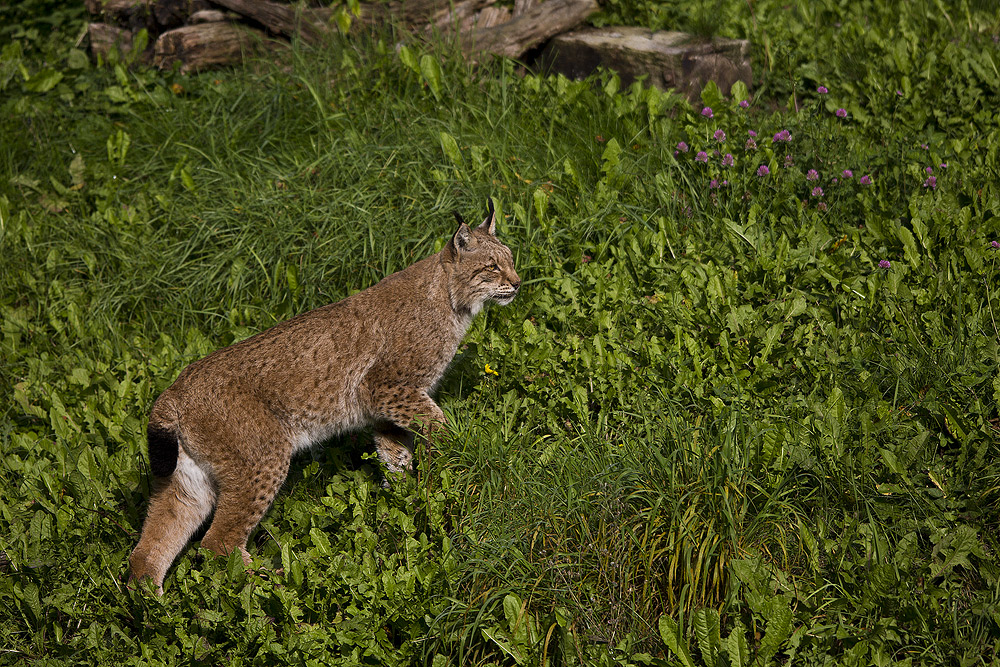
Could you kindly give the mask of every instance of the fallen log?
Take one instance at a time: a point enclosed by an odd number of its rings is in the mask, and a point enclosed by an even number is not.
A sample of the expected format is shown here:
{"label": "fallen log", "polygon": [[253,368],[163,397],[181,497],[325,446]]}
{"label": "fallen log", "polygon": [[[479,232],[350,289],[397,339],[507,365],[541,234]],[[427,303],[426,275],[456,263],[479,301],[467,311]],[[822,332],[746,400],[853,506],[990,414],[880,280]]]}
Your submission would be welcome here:
{"label": "fallen log", "polygon": [[[470,30],[474,27],[481,12],[496,0],[461,0],[443,9],[435,11],[425,17],[424,34],[429,36],[435,33],[445,35],[457,32],[461,33]],[[365,10],[363,8],[361,17],[364,17]]]}
{"label": "fallen log", "polygon": [[84,5],[91,15],[100,18],[103,22],[116,25],[135,32],[142,28],[155,32],[180,26],[191,13],[210,8],[208,0],[84,0]]}
{"label": "fallen log", "polygon": [[262,0],[212,0],[213,3],[237,13],[263,26],[271,32],[291,37],[297,34],[310,43],[314,43],[329,32],[330,28],[329,22],[333,14],[332,10],[325,8],[306,8]]}
{"label": "fallen log", "polygon": [[526,10],[519,16],[503,24],[492,27],[476,29],[460,36],[462,49],[469,56],[481,53],[490,53],[511,58],[518,58],[534,47],[538,46],[554,36],[576,27],[598,10],[597,0],[550,0]]}
{"label": "fallen log", "polygon": [[154,47],[153,64],[160,69],[171,68],[176,61],[181,62],[181,72],[186,73],[196,72],[215,66],[229,65],[241,62],[247,54],[260,50],[264,47],[273,48],[279,44],[273,40],[268,40],[262,31],[228,22],[211,22],[186,26],[163,33],[158,38]]}
{"label": "fallen log", "polygon": [[715,81],[720,90],[727,92],[736,81],[743,81],[749,88],[752,79],[749,55],[749,44],[746,40],[726,39],[698,39],[688,34],[670,31],[654,32],[644,28],[621,26],[601,28],[588,28],[559,35],[550,41],[541,55],[542,67],[575,78],[584,78],[601,66],[619,73],[623,85],[628,85],[641,76],[648,75],[647,83],[663,89],[674,88],[696,102],[704,85],[710,80]]}
{"label": "fallen log", "polygon": [[126,29],[100,22],[88,23],[88,35],[92,57],[96,60],[100,59],[107,61],[111,48],[117,48],[119,53],[123,55],[128,53],[132,50],[133,40],[133,33]]}
{"label": "fallen log", "polygon": [[446,31],[456,24],[461,25],[463,19],[494,3],[497,0],[407,0],[403,2],[379,3],[365,3],[361,5],[361,13],[357,20],[364,25],[372,25],[394,21],[409,29],[425,26],[433,26]]}

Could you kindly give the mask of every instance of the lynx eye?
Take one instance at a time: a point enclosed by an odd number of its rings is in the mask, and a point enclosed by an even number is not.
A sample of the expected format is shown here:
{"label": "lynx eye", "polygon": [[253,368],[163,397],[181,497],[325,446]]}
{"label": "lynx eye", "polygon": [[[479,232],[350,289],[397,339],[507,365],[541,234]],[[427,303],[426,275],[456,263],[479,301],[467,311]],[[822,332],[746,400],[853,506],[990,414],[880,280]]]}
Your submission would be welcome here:
{"label": "lynx eye", "polygon": [[497,272],[499,272],[499,268],[498,264],[494,262],[490,264],[487,268],[492,271]]}

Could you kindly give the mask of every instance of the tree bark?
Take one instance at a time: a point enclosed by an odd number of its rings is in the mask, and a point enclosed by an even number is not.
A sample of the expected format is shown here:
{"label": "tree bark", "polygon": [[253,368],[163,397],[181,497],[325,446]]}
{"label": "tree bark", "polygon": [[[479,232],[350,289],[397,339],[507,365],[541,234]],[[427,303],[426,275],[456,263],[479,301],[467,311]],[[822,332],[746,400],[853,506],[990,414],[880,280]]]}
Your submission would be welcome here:
{"label": "tree bark", "polygon": [[117,47],[120,53],[124,54],[131,51],[133,42],[133,33],[125,29],[104,23],[88,23],[88,34],[92,56],[95,60],[98,56],[105,60],[112,47]]}
{"label": "tree bark", "polygon": [[550,38],[577,26],[598,9],[597,0],[549,0],[525,11],[521,15],[506,23],[494,27],[477,29],[461,36],[463,51],[470,55],[485,52],[517,59],[530,49],[541,44]]}
{"label": "tree bark", "polygon": [[273,40],[267,40],[263,33],[255,29],[224,22],[214,22],[186,26],[163,33],[157,40],[154,49],[153,64],[161,69],[171,67],[176,60],[182,63],[181,71],[185,73],[200,71],[210,67],[234,64],[242,61],[247,53],[269,43],[273,45]]}
{"label": "tree bark", "polygon": [[330,31],[329,21],[332,15],[332,10],[323,8],[306,8],[272,2],[265,0],[212,0],[213,3],[242,15],[262,25],[272,32],[290,37],[298,33],[306,41],[314,43]]}
{"label": "tree bark", "polygon": [[712,79],[725,94],[736,81],[743,81],[749,89],[752,82],[749,41],[717,38],[709,40],[698,39],[684,33],[668,31],[654,32],[640,27],[618,26],[599,28],[587,28],[560,35],[550,41],[540,58],[547,68],[573,78],[584,78],[600,67],[615,70],[626,87],[641,76],[648,76],[647,82],[663,89],[673,88],[685,94],[694,102],[699,99],[702,88]]}

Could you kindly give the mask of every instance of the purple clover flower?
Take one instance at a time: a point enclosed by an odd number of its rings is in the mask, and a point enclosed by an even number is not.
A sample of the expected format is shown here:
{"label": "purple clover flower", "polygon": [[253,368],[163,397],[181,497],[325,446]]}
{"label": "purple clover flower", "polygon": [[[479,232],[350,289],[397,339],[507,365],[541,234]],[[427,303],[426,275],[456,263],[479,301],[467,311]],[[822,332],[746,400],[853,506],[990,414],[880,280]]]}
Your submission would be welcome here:
{"label": "purple clover flower", "polygon": [[844,169],[842,173],[842,177],[846,179],[849,179],[853,177],[853,172],[849,169]]}
{"label": "purple clover flower", "polygon": [[758,136],[757,132],[753,130],[749,130],[748,133],[749,136],[755,138]]}
{"label": "purple clover flower", "polygon": [[714,139],[720,142],[725,141],[726,136],[725,132],[721,129],[716,129],[713,135]]}
{"label": "purple clover flower", "polygon": [[754,150],[758,147],[754,139],[751,138],[746,141],[745,148],[745,150]]}
{"label": "purple clover flower", "polygon": [[883,270],[887,270],[892,267],[891,266],[891,262],[890,261],[886,259],[882,259],[879,263],[879,268]]}
{"label": "purple clover flower", "polygon": [[746,99],[739,101],[739,106],[744,109],[748,108],[749,106],[749,101]]}
{"label": "purple clover flower", "polygon": [[705,106],[707,107],[702,108],[701,115],[707,118],[713,118],[714,116],[713,110],[709,107]]}
{"label": "purple clover flower", "polygon": [[817,186],[811,191],[811,196],[818,198],[822,198],[824,193],[822,188]]}
{"label": "purple clover flower", "polygon": [[725,167],[729,167],[733,166],[734,162],[734,158],[732,154],[726,153],[722,160],[722,165]]}
{"label": "purple clover flower", "polygon": [[869,175],[865,175],[861,177],[860,181],[859,181],[861,185],[870,185],[874,182],[873,181],[872,177]]}
{"label": "purple clover flower", "polygon": [[818,94],[826,94],[830,91],[824,86],[820,85],[817,89]]}
{"label": "purple clover flower", "polygon": [[818,173],[815,169],[811,169],[807,172],[806,179],[809,181],[816,181],[819,177]]}
{"label": "purple clover flower", "polygon": [[677,150],[681,152],[686,153],[689,151],[689,146],[683,141],[682,141],[677,144]]}
{"label": "purple clover flower", "polygon": [[845,118],[847,117],[847,113],[846,109],[842,108],[838,108],[835,113],[838,118]]}
{"label": "purple clover flower", "polygon": [[709,185],[710,189],[716,189],[719,187],[719,183],[717,179],[712,179]]}
{"label": "purple clover flower", "polygon": [[699,151],[696,156],[695,160],[696,162],[707,163],[708,159],[708,154],[704,151]]}
{"label": "purple clover flower", "polygon": [[786,129],[774,134],[772,141],[773,143],[782,142],[790,142],[791,138],[790,132]]}
{"label": "purple clover flower", "polygon": [[990,247],[994,250],[1000,250],[1000,241],[994,240],[990,242]]}
{"label": "purple clover flower", "polygon": [[819,211],[826,211],[827,209],[827,204],[824,202],[820,202],[817,207]]}
{"label": "purple clover flower", "polygon": [[761,164],[757,170],[757,175],[760,177],[766,176],[770,174],[769,166]]}
{"label": "purple clover flower", "polygon": [[924,181],[923,186],[925,188],[936,189],[936,177],[930,176]]}
{"label": "purple clover flower", "polygon": [[903,95],[903,91],[898,89],[894,91],[896,95],[902,97]]}
{"label": "purple clover flower", "polygon": [[933,174],[933,167],[929,166],[927,166],[924,171],[928,174],[928,175]]}
{"label": "purple clover flower", "polygon": [[945,169],[948,167],[947,163],[941,163],[938,168]]}
{"label": "purple clover flower", "polygon": [[784,160],[784,164],[785,168],[789,168],[793,166],[794,164],[793,159],[791,155],[786,155]]}

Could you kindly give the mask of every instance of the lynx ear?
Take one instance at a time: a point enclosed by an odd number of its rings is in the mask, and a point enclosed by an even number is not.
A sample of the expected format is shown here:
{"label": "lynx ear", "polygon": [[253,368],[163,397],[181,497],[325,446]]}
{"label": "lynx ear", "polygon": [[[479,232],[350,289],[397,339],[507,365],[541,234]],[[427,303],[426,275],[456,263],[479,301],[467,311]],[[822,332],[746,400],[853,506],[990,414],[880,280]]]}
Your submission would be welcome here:
{"label": "lynx ear", "polygon": [[487,216],[477,229],[486,232],[492,236],[496,236],[495,219],[495,211],[492,198],[488,198],[488,207]]}
{"label": "lynx ear", "polygon": [[453,250],[456,254],[460,251],[468,251],[472,242],[472,231],[465,222],[460,222],[460,224],[452,239],[451,243]]}

